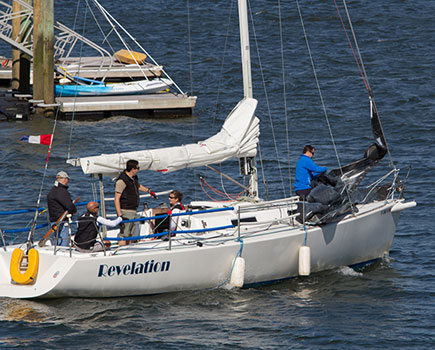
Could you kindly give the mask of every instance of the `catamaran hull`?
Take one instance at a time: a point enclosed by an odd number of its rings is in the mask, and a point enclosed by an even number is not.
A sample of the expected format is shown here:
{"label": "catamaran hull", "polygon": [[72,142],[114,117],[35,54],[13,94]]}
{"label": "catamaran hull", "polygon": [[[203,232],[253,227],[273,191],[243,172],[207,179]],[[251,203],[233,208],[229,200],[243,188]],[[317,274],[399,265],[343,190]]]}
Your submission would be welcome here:
{"label": "catamaran hull", "polygon": [[[298,260],[299,248],[303,245],[306,233],[304,229],[280,224],[258,232],[242,233],[240,241],[234,239],[206,244],[195,244],[174,246],[169,250],[166,242],[157,241],[163,248],[141,249],[139,244],[120,250],[117,255],[92,254],[73,252],[71,258],[68,251],[60,251],[54,256],[52,247],[41,248],[39,270],[34,285],[19,285],[11,283],[9,270],[12,252],[15,247],[10,247],[0,253],[0,296],[18,298],[89,297],[108,297],[142,295],[179,291],[215,288],[227,283],[231,275],[233,262],[240,252],[245,261],[244,286],[284,279],[298,276]],[[306,241],[311,250],[311,273],[370,261],[383,257],[389,251],[401,210],[406,207],[402,203],[391,202],[357,216],[351,216],[339,222],[308,229]]]}

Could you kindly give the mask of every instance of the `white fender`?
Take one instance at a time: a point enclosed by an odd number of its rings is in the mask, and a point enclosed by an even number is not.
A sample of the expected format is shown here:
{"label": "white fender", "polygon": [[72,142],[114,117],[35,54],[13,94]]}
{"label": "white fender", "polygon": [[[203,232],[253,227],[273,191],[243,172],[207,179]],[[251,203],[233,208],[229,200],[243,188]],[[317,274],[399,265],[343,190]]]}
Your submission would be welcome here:
{"label": "white fender", "polygon": [[231,275],[230,284],[234,286],[239,288],[243,287],[244,282],[245,264],[245,260],[241,257],[237,257],[234,263],[234,267]]}
{"label": "white fender", "polygon": [[306,246],[301,246],[299,249],[299,275],[302,276],[306,276],[310,275],[310,247]]}

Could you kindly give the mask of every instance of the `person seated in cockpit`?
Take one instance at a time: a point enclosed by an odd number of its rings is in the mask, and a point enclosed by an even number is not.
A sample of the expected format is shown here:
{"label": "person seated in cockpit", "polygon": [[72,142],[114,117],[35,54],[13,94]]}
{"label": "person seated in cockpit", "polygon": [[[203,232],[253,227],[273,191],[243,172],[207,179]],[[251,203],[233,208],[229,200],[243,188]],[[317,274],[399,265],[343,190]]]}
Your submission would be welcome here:
{"label": "person seated in cockpit", "polygon": [[98,215],[99,205],[96,201],[90,201],[87,205],[87,211],[78,218],[78,229],[74,237],[74,244],[78,251],[87,251],[95,252],[104,250],[103,242],[97,241],[98,230],[100,225],[105,225],[109,227],[114,227],[118,225],[123,220],[122,217],[118,217],[114,220],[109,220],[102,217]]}
{"label": "person seated in cockpit", "polygon": [[[169,195],[169,208],[159,208],[153,209],[153,216],[161,214],[175,214],[186,209],[182,203],[183,194],[177,190],[172,190]],[[179,216],[171,216],[171,221],[169,226],[169,217],[161,218],[155,220],[155,230],[154,228],[155,233],[159,233],[164,232],[169,230],[170,227],[171,232],[179,229]],[[162,239],[167,238],[165,235]]]}

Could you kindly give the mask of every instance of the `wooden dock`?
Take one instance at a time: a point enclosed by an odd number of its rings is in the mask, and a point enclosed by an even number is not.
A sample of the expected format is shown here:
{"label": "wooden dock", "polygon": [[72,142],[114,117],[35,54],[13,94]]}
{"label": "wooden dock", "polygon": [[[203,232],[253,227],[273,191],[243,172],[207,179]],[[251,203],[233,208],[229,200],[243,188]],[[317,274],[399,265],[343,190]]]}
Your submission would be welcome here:
{"label": "wooden dock", "polygon": [[[156,94],[136,95],[102,96],[82,97],[56,97],[53,105],[44,104],[42,100],[33,100],[31,95],[13,94],[20,101],[26,100],[40,111],[44,109],[55,110],[58,106],[61,119],[69,119],[73,113],[76,119],[98,119],[118,115],[130,115],[138,117],[171,117],[190,116],[197,100],[196,96],[189,96],[179,93],[165,92]],[[147,63],[141,65],[120,63],[112,59],[97,57],[86,57],[84,58],[70,58],[57,64],[66,69],[69,74],[92,79],[105,79],[105,81],[129,81],[137,79],[143,79],[144,74],[148,77],[162,76],[162,67]],[[9,86],[12,76],[11,67],[0,68],[0,82]],[[61,79],[61,75],[55,75],[55,79]],[[19,115],[18,112],[11,115]]]}
{"label": "wooden dock", "polygon": [[[178,93],[167,92],[163,93],[140,95],[101,96],[83,97],[56,97],[54,104],[48,105],[39,100],[33,100],[31,95],[25,95],[13,94],[20,101],[26,100],[40,111],[44,109],[55,110],[58,106],[61,119],[70,119],[72,114],[78,119],[98,119],[118,115],[130,115],[138,117],[169,117],[190,116],[197,100],[196,96],[189,96]],[[76,58],[67,59],[61,62],[57,62],[58,66],[62,66],[69,74],[92,79],[105,79],[105,81],[128,81],[144,78],[144,74],[148,77],[161,77],[163,67],[147,63],[139,65],[135,64],[125,64],[117,62],[112,58],[92,57]],[[7,66],[0,68],[0,83],[9,85],[12,77],[12,68]],[[54,79],[59,79],[63,77],[57,74]],[[19,115],[19,112],[10,112],[14,115]]]}
{"label": "wooden dock", "polygon": [[35,107],[45,108],[50,107],[58,107],[62,119],[69,119],[73,113],[79,118],[88,119],[99,119],[106,117],[120,115],[130,115],[142,117],[177,117],[191,115],[193,109],[196,105],[197,97],[170,93],[157,93],[159,94],[137,95],[103,96],[83,97],[57,97],[55,106],[48,106],[38,101],[32,101]]}

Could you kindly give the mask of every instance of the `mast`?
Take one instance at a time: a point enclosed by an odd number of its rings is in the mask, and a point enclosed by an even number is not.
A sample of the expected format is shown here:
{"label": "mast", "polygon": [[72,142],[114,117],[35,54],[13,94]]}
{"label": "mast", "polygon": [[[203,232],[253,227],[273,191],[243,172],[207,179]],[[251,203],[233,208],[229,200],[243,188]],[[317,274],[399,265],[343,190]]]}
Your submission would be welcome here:
{"label": "mast", "polygon": [[246,0],[238,0],[239,19],[240,35],[241,51],[242,69],[243,77],[244,97],[253,98],[252,86],[251,67],[250,57],[249,34],[248,24],[247,5]]}
{"label": "mast", "polygon": [[[238,0],[239,23],[240,31],[241,57],[243,78],[244,98],[253,98],[252,81],[251,68],[250,53],[249,38],[248,19],[247,4],[246,0]],[[250,157],[246,158],[240,159],[241,163],[245,164],[243,175],[249,175],[249,197],[258,198],[258,182],[256,161],[256,157]]]}

